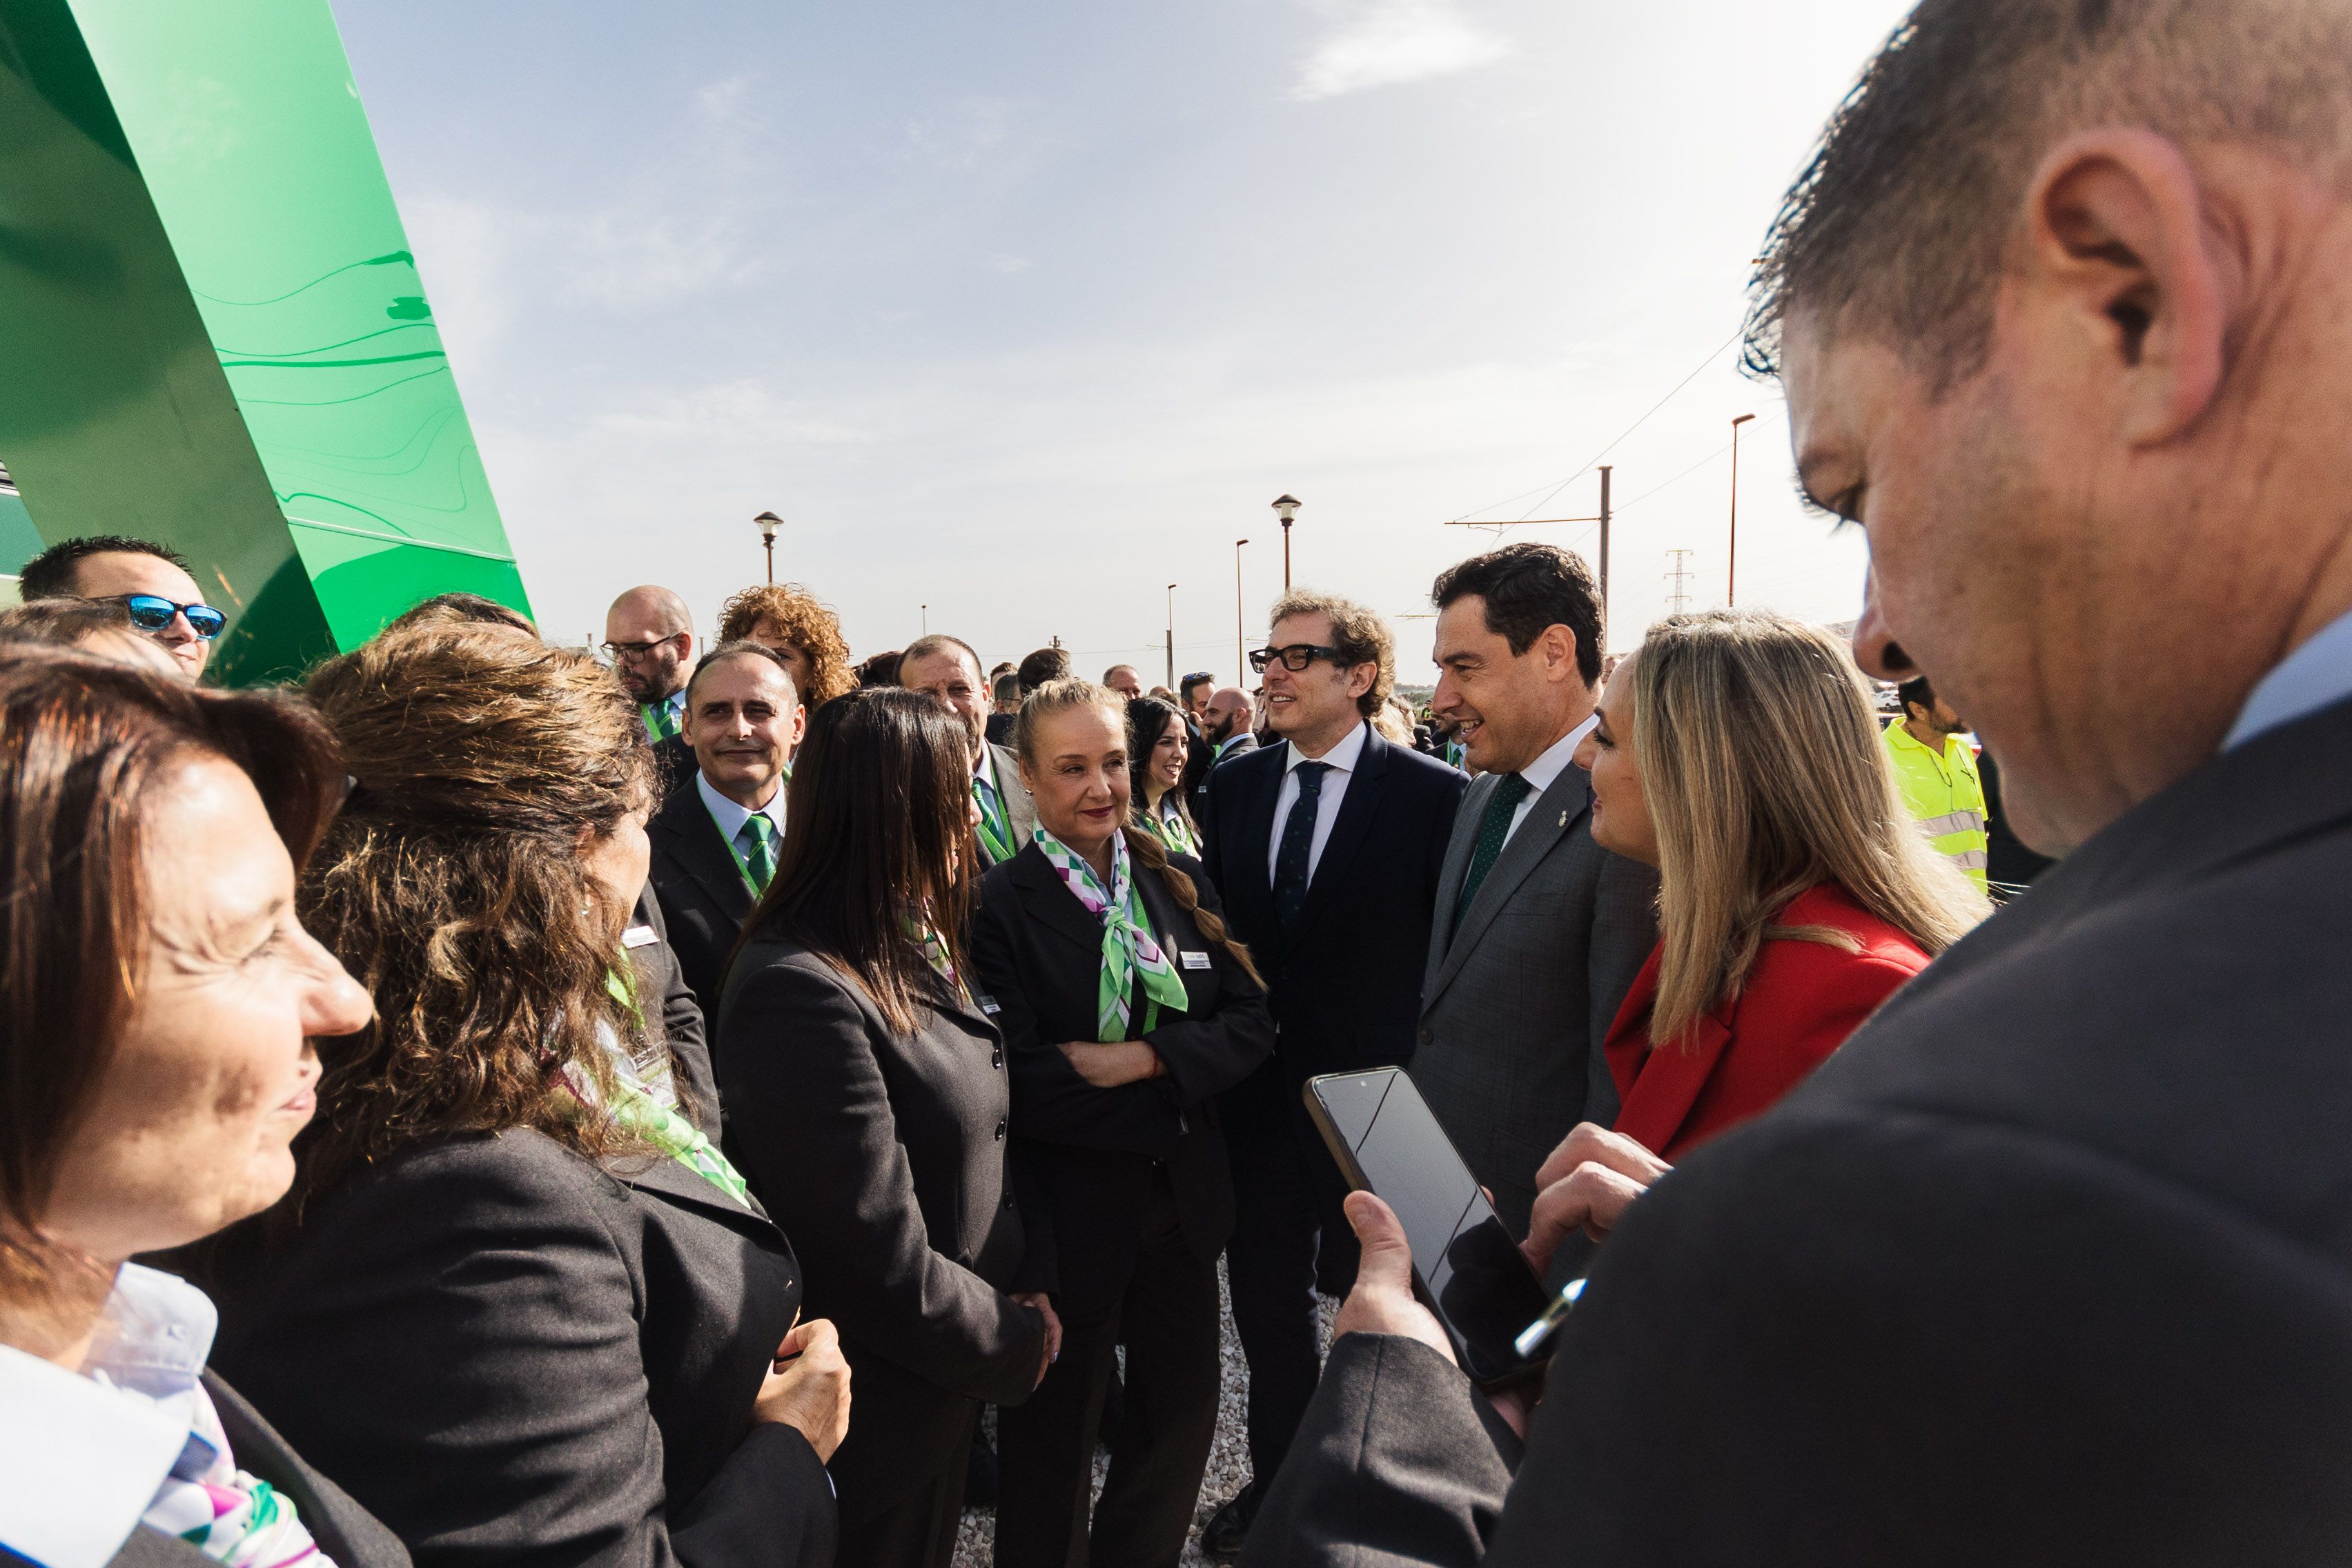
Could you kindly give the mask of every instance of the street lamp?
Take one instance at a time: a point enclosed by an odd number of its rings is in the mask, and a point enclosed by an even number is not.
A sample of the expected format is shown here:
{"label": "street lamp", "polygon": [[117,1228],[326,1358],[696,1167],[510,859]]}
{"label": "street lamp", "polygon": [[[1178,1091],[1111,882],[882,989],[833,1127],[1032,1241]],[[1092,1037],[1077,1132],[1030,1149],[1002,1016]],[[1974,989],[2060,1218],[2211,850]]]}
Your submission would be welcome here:
{"label": "street lamp", "polygon": [[768,584],[774,583],[773,564],[773,547],[776,534],[782,524],[782,520],[773,511],[763,511],[753,520],[761,535],[766,554]]}
{"label": "street lamp", "polygon": [[921,617],[921,624],[922,635],[928,637],[928,605],[926,602],[919,605]]}
{"label": "street lamp", "polygon": [[[1245,665],[1244,651],[1244,635],[1243,614],[1242,563],[1241,549],[1250,542],[1246,539],[1237,540],[1235,547],[1236,627],[1236,670],[1241,670]],[[1242,679],[1237,675],[1237,685]]]}
{"label": "street lamp", "polygon": [[1735,417],[1731,422],[1731,487],[1729,531],[1727,574],[1727,607],[1736,606],[1736,530],[1737,510],[1737,446],[1739,427],[1755,417],[1751,413]]}
{"label": "street lamp", "polygon": [[1277,515],[1283,532],[1284,556],[1284,581],[1286,595],[1291,590],[1290,531],[1296,511],[1302,503],[1293,497],[1286,493],[1272,502],[1271,506]]}
{"label": "street lamp", "polygon": [[1173,622],[1172,595],[1178,584],[1172,583],[1167,585],[1168,598],[1166,657],[1166,687],[1171,691],[1176,690],[1176,679],[1173,657]]}

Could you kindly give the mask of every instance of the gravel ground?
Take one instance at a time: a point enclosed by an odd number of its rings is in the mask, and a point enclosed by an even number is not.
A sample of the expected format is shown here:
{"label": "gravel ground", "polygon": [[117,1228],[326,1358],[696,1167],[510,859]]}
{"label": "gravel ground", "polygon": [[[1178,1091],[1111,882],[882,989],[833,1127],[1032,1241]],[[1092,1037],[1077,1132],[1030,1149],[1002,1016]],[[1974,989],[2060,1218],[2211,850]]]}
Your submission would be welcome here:
{"label": "gravel ground", "polygon": [[[1198,1536],[1209,1512],[1236,1492],[1252,1479],[1244,1430],[1247,1372],[1231,1315],[1222,1259],[1219,1264],[1223,1365],[1219,1420],[1193,1526],[1181,1562],[1188,1566],[1220,1563],[1201,1551]],[[993,1512],[990,1510],[969,1510],[964,1515],[954,1561],[955,1568],[992,1568]],[[1108,1470],[1108,1455],[1097,1448],[1094,1483],[1097,1498]],[[1339,1303],[1326,1297],[1321,1300],[1325,1343]]]}

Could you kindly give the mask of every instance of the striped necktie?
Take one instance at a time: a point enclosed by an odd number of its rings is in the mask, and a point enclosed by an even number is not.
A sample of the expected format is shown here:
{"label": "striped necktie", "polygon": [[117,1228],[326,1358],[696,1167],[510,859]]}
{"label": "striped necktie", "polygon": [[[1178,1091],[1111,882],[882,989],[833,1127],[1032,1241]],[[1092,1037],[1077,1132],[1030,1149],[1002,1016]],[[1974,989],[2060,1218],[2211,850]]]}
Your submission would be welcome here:
{"label": "striped necktie", "polygon": [[748,816],[737,837],[745,873],[756,894],[763,894],[772,877],[775,868],[775,846],[777,836],[773,822],[764,812],[755,811]]}

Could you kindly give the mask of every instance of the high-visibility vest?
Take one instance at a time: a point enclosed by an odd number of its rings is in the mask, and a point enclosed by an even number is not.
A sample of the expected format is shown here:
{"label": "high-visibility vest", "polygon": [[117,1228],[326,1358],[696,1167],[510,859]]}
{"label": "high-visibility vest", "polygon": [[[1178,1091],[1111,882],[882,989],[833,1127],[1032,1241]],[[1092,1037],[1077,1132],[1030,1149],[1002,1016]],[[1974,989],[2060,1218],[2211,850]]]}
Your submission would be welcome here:
{"label": "high-visibility vest", "polygon": [[1941,754],[1920,743],[1898,720],[1886,727],[1883,737],[1905,805],[1936,849],[1954,861],[1981,888],[1986,886],[1989,846],[1987,805],[1974,754],[1958,736],[1948,737]]}

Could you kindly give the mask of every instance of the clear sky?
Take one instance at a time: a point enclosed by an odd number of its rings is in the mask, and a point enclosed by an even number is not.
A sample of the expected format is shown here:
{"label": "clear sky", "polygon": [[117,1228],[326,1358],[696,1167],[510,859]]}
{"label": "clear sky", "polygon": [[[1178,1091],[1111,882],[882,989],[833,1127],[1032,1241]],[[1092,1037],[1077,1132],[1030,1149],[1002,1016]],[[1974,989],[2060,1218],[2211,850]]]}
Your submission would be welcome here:
{"label": "clear sky", "polygon": [[1696,377],[1613,450],[1612,646],[1625,647],[1668,605],[1670,551],[1685,548],[1693,607],[1724,598],[1731,417],[1753,412],[1739,443],[1739,600],[1831,622],[1858,610],[1863,546],[1796,505],[1779,392],[1739,376],[1732,349],[1749,258],[1822,122],[1902,8],[1887,0],[1764,6],[1727,0],[696,0],[663,6],[582,0],[333,0],[352,63],[526,581],[551,637],[599,637],[610,597],[646,580],[683,592],[707,629],[724,594],[761,575],[755,512],[782,515],[777,570],[836,604],[860,657],[934,628],[964,636],[992,663],[1060,637],[1087,675],[1121,658],[1157,678],[1171,581],[1178,666],[1234,676],[1234,540],[1244,538],[1241,609],[1254,647],[1283,569],[1272,498],[1297,495],[1294,577],[1395,616],[1403,679],[1431,679],[1426,591],[1439,568],[1507,536],[1593,550],[1589,524],[1478,532],[1446,519],[1591,516],[1598,479],[1574,472],[1696,370]]}

